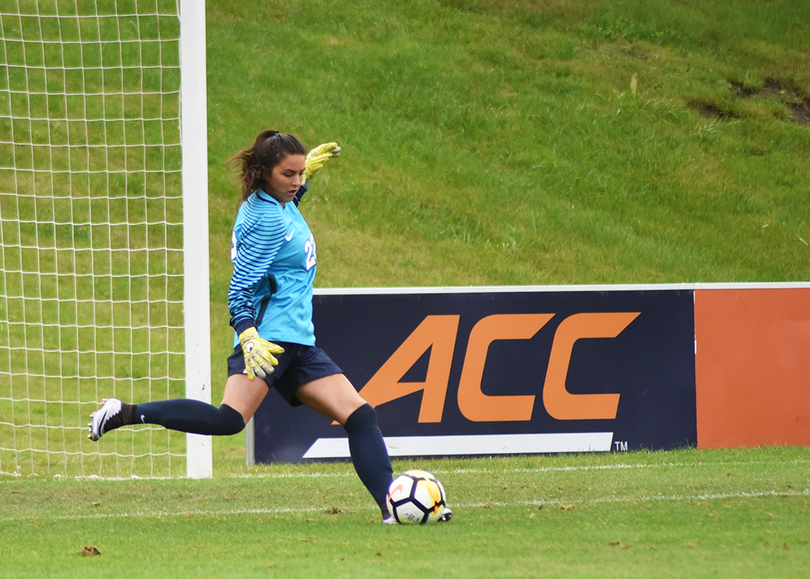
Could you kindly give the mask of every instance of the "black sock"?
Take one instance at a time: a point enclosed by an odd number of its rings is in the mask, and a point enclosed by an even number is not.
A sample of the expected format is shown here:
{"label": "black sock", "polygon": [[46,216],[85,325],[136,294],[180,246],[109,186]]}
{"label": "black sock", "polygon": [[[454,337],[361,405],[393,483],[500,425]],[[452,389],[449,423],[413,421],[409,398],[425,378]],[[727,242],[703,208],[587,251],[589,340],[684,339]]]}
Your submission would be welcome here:
{"label": "black sock", "polygon": [[190,433],[208,435],[232,435],[241,432],[245,426],[243,418],[240,413],[229,406],[224,404],[218,408],[214,406],[200,401],[188,399],[174,399],[137,404],[133,408],[133,424],[157,424],[169,429]]}
{"label": "black sock", "polygon": [[378,426],[376,411],[370,405],[365,404],[352,413],[347,420],[344,427],[348,434],[350,452],[353,464],[359,477],[381,509],[386,511],[386,497],[392,478],[392,466],[384,443],[382,434]]}

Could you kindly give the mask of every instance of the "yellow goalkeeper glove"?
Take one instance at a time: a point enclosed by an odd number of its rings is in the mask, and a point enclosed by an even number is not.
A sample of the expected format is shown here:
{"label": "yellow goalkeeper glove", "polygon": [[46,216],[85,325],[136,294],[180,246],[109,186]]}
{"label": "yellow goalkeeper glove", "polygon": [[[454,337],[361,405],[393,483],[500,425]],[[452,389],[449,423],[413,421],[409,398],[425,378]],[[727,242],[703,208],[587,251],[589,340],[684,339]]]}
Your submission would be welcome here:
{"label": "yellow goalkeeper glove", "polygon": [[257,376],[263,379],[272,374],[274,370],[274,366],[278,365],[278,361],[272,354],[280,354],[284,352],[283,348],[260,337],[255,327],[250,327],[241,333],[238,338],[242,347],[248,379],[253,380]]}
{"label": "yellow goalkeeper glove", "polygon": [[321,169],[329,159],[339,156],[341,149],[336,142],[325,143],[318,146],[311,150],[306,157],[304,176],[305,180],[311,179],[317,171]]}

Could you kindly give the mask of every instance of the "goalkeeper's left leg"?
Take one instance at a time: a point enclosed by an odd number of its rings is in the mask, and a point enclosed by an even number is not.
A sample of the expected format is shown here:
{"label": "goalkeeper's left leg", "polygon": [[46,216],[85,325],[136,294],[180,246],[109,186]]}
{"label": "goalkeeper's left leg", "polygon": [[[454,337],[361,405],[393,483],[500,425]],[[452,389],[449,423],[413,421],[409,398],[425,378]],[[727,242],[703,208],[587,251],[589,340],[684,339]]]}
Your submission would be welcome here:
{"label": "goalkeeper's left leg", "polygon": [[384,519],[387,513],[386,498],[389,486],[392,480],[392,466],[383,437],[378,425],[376,411],[368,404],[364,404],[350,415],[344,426],[347,433],[352,462],[359,477],[381,509]]}
{"label": "goalkeeper's left leg", "polygon": [[378,425],[376,411],[360,396],[346,377],[341,372],[308,382],[295,391],[296,398],[312,409],[339,422],[347,432],[352,462],[359,477],[381,510],[383,519],[387,519],[386,495],[392,479],[392,466],[382,434]]}

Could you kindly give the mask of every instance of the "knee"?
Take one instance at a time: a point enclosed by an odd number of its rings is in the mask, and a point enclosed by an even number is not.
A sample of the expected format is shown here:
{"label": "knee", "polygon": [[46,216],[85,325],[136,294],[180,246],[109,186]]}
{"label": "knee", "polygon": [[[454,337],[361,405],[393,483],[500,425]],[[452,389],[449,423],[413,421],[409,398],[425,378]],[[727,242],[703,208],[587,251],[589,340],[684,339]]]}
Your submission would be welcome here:
{"label": "knee", "polygon": [[223,403],[219,408],[221,419],[222,430],[221,434],[226,435],[232,435],[237,434],[245,429],[245,423],[241,413]]}
{"label": "knee", "polygon": [[367,403],[365,403],[354,411],[348,418],[344,425],[344,429],[349,433],[363,428],[367,426],[378,427],[377,415],[375,409]]}

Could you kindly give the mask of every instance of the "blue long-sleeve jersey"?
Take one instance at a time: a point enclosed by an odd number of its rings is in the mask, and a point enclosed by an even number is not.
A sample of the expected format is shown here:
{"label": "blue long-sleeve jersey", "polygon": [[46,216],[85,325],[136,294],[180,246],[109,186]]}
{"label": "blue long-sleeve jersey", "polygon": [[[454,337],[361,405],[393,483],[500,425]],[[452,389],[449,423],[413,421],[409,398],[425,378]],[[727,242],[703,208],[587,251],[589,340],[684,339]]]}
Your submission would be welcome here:
{"label": "blue long-sleeve jersey", "polygon": [[229,290],[228,302],[232,326],[236,332],[234,345],[238,345],[238,334],[255,325],[261,337],[270,341],[290,342],[310,346],[315,344],[314,327],[312,321],[312,298],[317,256],[314,238],[306,222],[298,209],[298,203],[306,191],[306,187],[301,187],[294,202],[283,205],[261,190],[254,191],[241,205],[233,229],[231,257],[234,267]]}

